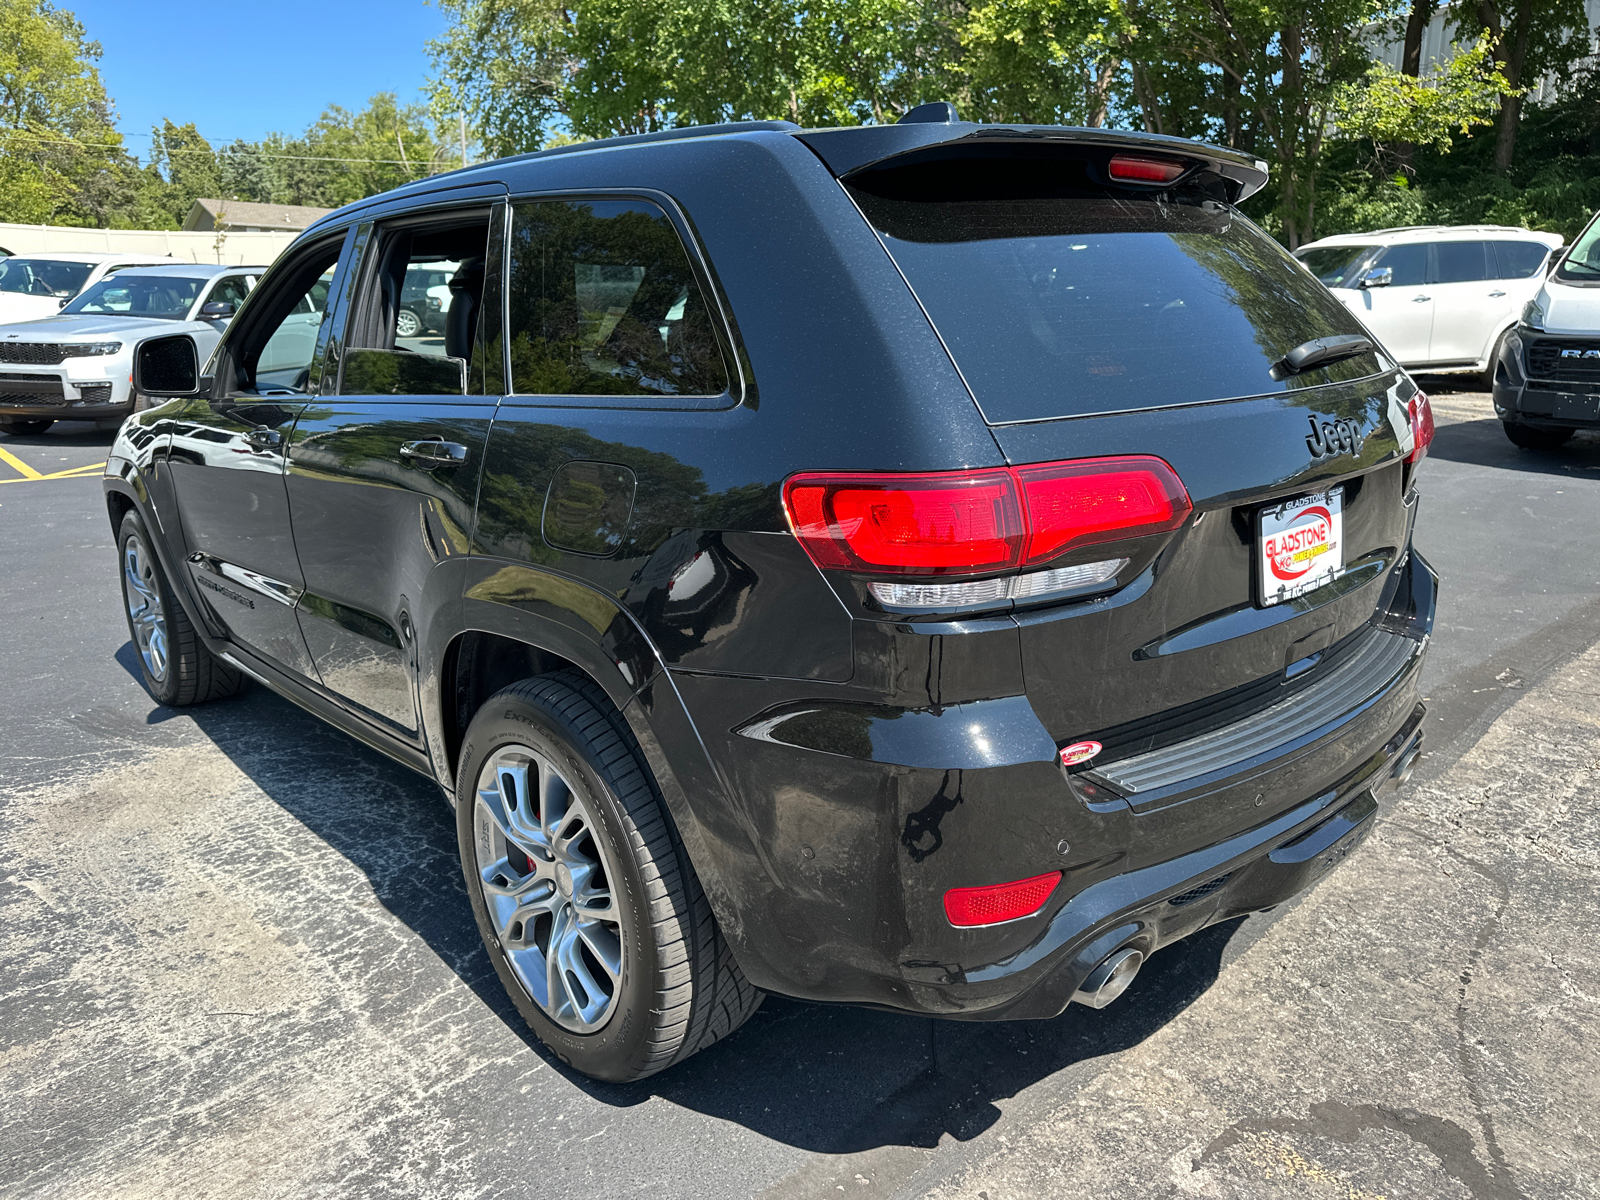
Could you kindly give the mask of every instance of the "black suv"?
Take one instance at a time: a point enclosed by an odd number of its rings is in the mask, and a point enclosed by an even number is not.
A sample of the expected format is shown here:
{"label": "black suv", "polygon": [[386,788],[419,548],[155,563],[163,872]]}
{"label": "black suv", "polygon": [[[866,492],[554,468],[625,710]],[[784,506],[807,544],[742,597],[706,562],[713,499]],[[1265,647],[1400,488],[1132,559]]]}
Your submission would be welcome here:
{"label": "black suv", "polygon": [[[581,1072],[622,1081],[661,1070],[739,1027],[764,991],[966,1019],[1043,1018],[1112,1001],[1154,949],[1215,922],[1279,904],[1341,860],[1371,828],[1378,798],[1403,780],[1421,744],[1418,670],[1434,615],[1435,574],[1411,548],[1416,471],[1433,429],[1426,399],[1312,276],[1233,207],[1266,180],[1254,157],[1176,139],[1090,130],[966,125],[938,104],[894,126],[807,131],[783,122],[710,126],[583,144],[468,168],[343,208],[306,231],[258,284],[206,365],[185,335],[140,343],[137,387],[156,400],[122,428],[104,478],[131,630],[151,693],[171,706],[220,698],[251,677],[439,783],[456,808],[463,868],[489,957],[543,1042]],[[426,353],[395,345],[408,268],[452,261],[443,346]],[[328,272],[332,287],[313,339],[295,333],[303,299]]]}

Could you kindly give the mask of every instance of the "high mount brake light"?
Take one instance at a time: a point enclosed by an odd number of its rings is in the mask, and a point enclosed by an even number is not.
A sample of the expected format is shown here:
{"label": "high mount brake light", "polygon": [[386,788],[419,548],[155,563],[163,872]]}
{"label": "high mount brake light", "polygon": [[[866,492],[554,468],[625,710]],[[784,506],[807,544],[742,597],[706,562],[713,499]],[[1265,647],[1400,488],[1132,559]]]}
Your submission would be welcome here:
{"label": "high mount brake light", "polygon": [[1043,564],[1081,547],[1174,531],[1185,521],[1193,506],[1180,480],[1167,463],[1153,456],[1127,456],[1011,467],[918,474],[806,472],[791,477],[784,486],[784,502],[791,529],[819,567],[874,575],[961,576],[1006,572]]}
{"label": "high mount brake light", "polygon": [[1185,173],[1188,168],[1187,164],[1170,159],[1119,154],[1109,160],[1108,173],[1114,181],[1163,184],[1172,182]]}
{"label": "high mount brake light", "polygon": [[1416,464],[1424,457],[1435,436],[1435,423],[1430,400],[1425,393],[1418,391],[1411,399],[1408,405],[1408,411],[1413,438],[1413,448],[1406,458],[1407,463]]}
{"label": "high mount brake light", "polygon": [[1043,906],[1061,879],[1062,872],[1057,870],[1039,876],[993,886],[949,889],[943,898],[947,918],[952,925],[963,927],[991,925],[1031,915]]}

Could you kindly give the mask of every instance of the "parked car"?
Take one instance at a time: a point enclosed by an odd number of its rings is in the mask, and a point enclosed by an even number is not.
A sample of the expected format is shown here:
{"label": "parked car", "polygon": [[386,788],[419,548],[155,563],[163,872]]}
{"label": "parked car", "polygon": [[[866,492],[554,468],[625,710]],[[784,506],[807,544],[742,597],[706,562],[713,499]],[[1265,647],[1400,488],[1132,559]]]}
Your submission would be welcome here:
{"label": "parked car", "polygon": [[90,284],[55,316],[0,327],[0,431],[32,435],[47,430],[56,419],[115,421],[133,410],[131,371],[134,343],[155,328],[169,333],[176,322],[193,335],[198,352],[207,355],[265,267],[226,268],[203,265],[177,265],[123,269]]}
{"label": "parked car", "polygon": [[407,339],[442,332],[449,301],[448,281],[461,264],[451,262],[414,264],[407,270],[401,292],[400,310],[397,316],[397,336]]}
{"label": "parked car", "polygon": [[130,267],[177,263],[169,256],[127,254],[52,252],[10,256],[0,260],[0,325],[55,315],[72,298],[110,273]]}
{"label": "parked car", "polygon": [[1549,451],[1566,443],[1580,429],[1600,429],[1600,214],[1596,215],[1557,263],[1534,296],[1523,308],[1519,323],[1500,348],[1493,385],[1494,404],[1509,440],[1521,448]]}
{"label": "parked car", "polygon": [[[466,887],[491,962],[519,1011],[554,1054],[591,1076],[630,1081],[667,1067],[738,1028],[766,992],[969,1020],[1042,1018],[1115,1000],[1153,950],[1215,922],[1279,905],[1347,857],[1411,767],[1423,739],[1418,676],[1433,619],[1436,576],[1411,544],[1418,470],[1434,428],[1427,399],[1344,308],[1233,206],[1265,183],[1266,167],[1250,155],[1156,135],[963,124],[941,103],[890,126],[812,131],[764,121],[623,137],[483,164],[350,205],[310,227],[272,267],[209,359],[190,334],[147,339],[134,357],[137,387],[164,401],[124,423],[103,481],[144,683],[164,705],[225,697],[251,677],[438,783],[455,808]],[[399,296],[410,266],[455,261],[441,348],[398,346]],[[329,308],[294,388],[260,378],[261,351],[330,269]],[[166,456],[181,434],[205,452]]]}
{"label": "parked car", "polygon": [[1326,238],[1303,246],[1294,253],[1372,331],[1405,367],[1435,373],[1477,373],[1488,391],[1500,347],[1526,301],[1538,290],[1547,268],[1564,241],[1559,235],[1502,226],[1421,226]]}

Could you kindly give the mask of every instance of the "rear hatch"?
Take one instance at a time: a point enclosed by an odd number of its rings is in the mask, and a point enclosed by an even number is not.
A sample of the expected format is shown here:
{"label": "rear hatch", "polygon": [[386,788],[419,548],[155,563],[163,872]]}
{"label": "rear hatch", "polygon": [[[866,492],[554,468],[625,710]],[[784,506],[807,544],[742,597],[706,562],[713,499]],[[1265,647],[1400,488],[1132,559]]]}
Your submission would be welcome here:
{"label": "rear hatch", "polygon": [[1361,327],[1316,279],[1232,205],[1253,185],[1233,156],[1184,143],[987,130],[961,134],[847,170],[841,180],[916,294],[1011,465],[1123,455],[1157,455],[1177,471],[1194,511],[1153,557],[1130,551],[1130,566],[1097,598],[1015,607],[1030,700],[1059,745],[1091,737],[1106,743],[1105,761],[1176,742],[1261,710],[1321,678],[1358,649],[1408,543],[1412,384],[1374,349],[1295,372],[1285,358],[1314,339],[1365,336]]}

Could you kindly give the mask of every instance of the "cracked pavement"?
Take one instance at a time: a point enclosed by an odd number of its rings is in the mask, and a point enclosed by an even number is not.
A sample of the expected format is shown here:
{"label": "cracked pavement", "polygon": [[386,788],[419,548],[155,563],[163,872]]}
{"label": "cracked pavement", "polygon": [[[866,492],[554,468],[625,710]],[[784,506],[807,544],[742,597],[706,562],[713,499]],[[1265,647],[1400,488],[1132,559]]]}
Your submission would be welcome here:
{"label": "cracked pavement", "polygon": [[[0,1196],[420,1196],[899,1197],[993,1200],[1034,1197],[1557,1198],[1600,1196],[1600,953],[1592,933],[1600,870],[1600,436],[1548,457],[1513,451],[1477,394],[1436,389],[1441,434],[1425,470],[1418,544],[1445,576],[1427,677],[1429,751],[1410,786],[1385,802],[1374,836],[1315,890],[1273,913],[1217,926],[1155,956],[1121,1002],[1039,1023],[960,1024],[770,998],[737,1037],[640,1086],[601,1085],[571,1075],[528,1038],[482,955],[460,883],[452,820],[433,787],[263,691],[181,713],[155,707],[136,682],[116,591],[114,550],[94,479],[20,484],[0,495],[0,601],[7,615],[7,687],[0,690],[0,1159]],[[63,426],[37,440],[65,463],[97,461],[110,438]]]}

